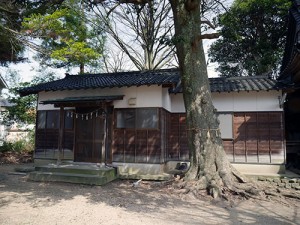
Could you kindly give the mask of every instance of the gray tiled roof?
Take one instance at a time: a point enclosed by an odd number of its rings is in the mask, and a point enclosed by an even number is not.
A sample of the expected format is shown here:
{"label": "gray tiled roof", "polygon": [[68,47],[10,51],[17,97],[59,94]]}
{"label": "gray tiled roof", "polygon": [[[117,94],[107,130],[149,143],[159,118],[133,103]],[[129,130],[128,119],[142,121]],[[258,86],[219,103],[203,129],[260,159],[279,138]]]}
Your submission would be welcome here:
{"label": "gray tiled roof", "polygon": [[244,91],[266,91],[274,89],[276,89],[276,82],[275,80],[265,76],[255,76],[253,77],[243,77],[221,78],[212,78],[210,79],[211,91],[214,92],[225,92]]}
{"label": "gray tiled roof", "polygon": [[170,70],[146,71],[138,71],[128,72],[110,73],[96,74],[74,75],[68,75],[62,79],[25,88],[19,90],[20,95],[24,95],[35,94],[42,91],[74,90],[87,89],[99,88],[103,88],[110,87],[108,88],[119,87],[141,86],[144,85],[170,85],[177,84],[179,80],[179,76],[176,69],[168,69]]}
{"label": "gray tiled roof", "polygon": [[[181,92],[179,71],[176,69],[167,69],[169,70],[125,72],[106,74],[97,74],[75,75],[68,75],[62,79],[25,88],[18,91],[23,96],[31,94],[36,94],[43,91],[79,90],[84,89],[105,88],[138,86],[145,85],[162,85],[170,87],[178,87],[176,88],[170,88],[170,93],[177,93]],[[248,91],[256,91],[276,89],[276,81],[267,77],[246,77],[224,78],[210,78],[211,92],[225,92]]]}
{"label": "gray tiled roof", "polygon": [[[254,76],[250,77],[237,77],[225,78],[221,77],[215,78],[210,78],[209,80],[210,84],[211,92],[229,92],[250,91],[266,91],[271,90],[278,89],[276,85],[276,80],[270,78],[265,76]],[[172,91],[173,93],[182,92],[180,87]]]}

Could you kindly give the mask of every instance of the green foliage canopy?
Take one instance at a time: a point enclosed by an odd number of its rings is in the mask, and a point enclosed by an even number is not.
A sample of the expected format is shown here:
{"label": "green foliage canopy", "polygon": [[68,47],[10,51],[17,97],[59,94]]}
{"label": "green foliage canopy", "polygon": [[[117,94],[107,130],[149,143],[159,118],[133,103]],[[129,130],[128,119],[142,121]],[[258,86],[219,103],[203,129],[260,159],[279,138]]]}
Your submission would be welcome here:
{"label": "green foliage canopy", "polygon": [[55,79],[55,75],[52,73],[46,73],[48,74],[43,73],[33,78],[33,80],[29,82],[20,82],[19,74],[13,71],[11,71],[6,75],[6,79],[10,84],[14,84],[9,90],[5,97],[13,105],[7,108],[8,113],[5,116],[5,121],[15,121],[19,123],[31,124],[35,124],[36,113],[36,109],[37,95],[29,95],[24,97],[20,97],[18,90],[23,88],[41,83],[53,81]]}
{"label": "green foliage canopy", "polygon": [[288,10],[291,4],[289,0],[235,0],[231,8],[219,17],[219,23],[221,26],[221,33],[222,37],[212,44],[209,53],[210,61],[219,63],[217,70],[221,75],[226,77],[247,75],[251,76],[274,72],[278,69],[284,48],[286,34],[288,14]]}
{"label": "green foliage canopy", "polygon": [[0,4],[0,65],[7,65],[8,62],[17,62],[23,60],[22,55],[23,49],[24,51],[24,47],[19,41],[19,40],[10,33],[9,30],[20,30],[21,25],[20,20],[21,20],[20,11],[24,5],[23,1],[1,1]]}
{"label": "green foliage canopy", "polygon": [[23,55],[26,45],[22,36],[20,32],[22,25],[23,18],[33,13],[39,13],[43,14],[47,11],[52,11],[56,9],[61,5],[64,0],[49,1],[39,0],[8,0],[4,1],[0,1],[0,66],[7,66],[8,63],[12,62],[17,63],[26,60]]}
{"label": "green foliage canopy", "polygon": [[80,66],[82,74],[83,72],[83,68],[85,64],[96,65],[102,55],[104,42],[105,38],[104,33],[100,26],[92,27],[92,23],[86,15],[84,7],[79,1],[73,0],[68,1],[64,1],[62,5],[52,13],[41,14],[39,13],[35,13],[24,19],[23,26],[23,31],[31,37],[42,39],[42,42],[39,57],[42,61],[43,64],[51,65],[57,67],[67,66],[69,67]]}

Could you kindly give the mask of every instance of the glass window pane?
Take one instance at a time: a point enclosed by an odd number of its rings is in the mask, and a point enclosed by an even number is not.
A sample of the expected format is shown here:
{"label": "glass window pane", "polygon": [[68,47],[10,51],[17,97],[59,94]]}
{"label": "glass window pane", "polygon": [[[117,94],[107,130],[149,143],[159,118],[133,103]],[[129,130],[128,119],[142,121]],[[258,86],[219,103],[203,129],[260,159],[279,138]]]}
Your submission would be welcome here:
{"label": "glass window pane", "polygon": [[38,129],[44,129],[46,126],[46,111],[38,111],[37,125]]}
{"label": "glass window pane", "polygon": [[136,127],[137,129],[142,128],[157,128],[158,126],[158,112],[156,108],[147,108],[143,109],[137,109],[136,122]]}
{"label": "glass window pane", "polygon": [[47,121],[46,128],[49,129],[58,129],[59,127],[59,111],[48,111],[47,114]]}
{"label": "glass window pane", "polygon": [[66,129],[73,129],[73,112],[71,111],[65,111],[65,115],[64,124],[65,122],[64,127]]}
{"label": "glass window pane", "polygon": [[133,109],[129,109],[125,110],[121,110],[117,111],[117,128],[134,128],[135,126],[135,110]]}
{"label": "glass window pane", "polygon": [[220,128],[219,126],[221,133],[221,137],[224,138],[228,138],[232,139],[233,137],[233,117],[231,113],[220,113],[218,114],[218,118],[220,122]]}

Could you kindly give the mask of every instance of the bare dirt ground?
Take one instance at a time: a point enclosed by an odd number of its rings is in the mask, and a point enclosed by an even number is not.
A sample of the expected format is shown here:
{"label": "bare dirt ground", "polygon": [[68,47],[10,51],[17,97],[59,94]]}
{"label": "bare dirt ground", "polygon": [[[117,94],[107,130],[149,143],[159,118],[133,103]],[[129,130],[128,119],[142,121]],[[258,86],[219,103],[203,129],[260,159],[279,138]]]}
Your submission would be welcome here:
{"label": "bare dirt ground", "polygon": [[13,173],[15,165],[0,165],[0,224],[10,225],[23,224],[32,224],[36,225],[53,224],[63,225],[68,224],[98,224],[113,225],[124,224],[129,225],[192,224],[273,224],[300,224],[300,200],[291,199],[249,200],[236,199],[232,202],[226,202],[219,200],[213,200],[206,196],[196,199],[190,196],[175,194],[170,186],[161,186],[156,182],[142,182],[138,187],[132,187],[132,181],[116,181],[104,186],[94,186],[60,183],[42,183],[27,181],[25,175]]}

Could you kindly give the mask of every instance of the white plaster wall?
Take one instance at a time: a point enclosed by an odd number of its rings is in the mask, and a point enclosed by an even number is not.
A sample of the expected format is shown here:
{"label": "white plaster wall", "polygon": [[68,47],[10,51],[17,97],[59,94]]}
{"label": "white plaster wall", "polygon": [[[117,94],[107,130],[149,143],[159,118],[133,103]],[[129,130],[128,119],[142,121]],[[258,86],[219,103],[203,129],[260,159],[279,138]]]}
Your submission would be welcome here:
{"label": "white plaster wall", "polygon": [[185,112],[185,108],[183,100],[183,95],[181,94],[172,94],[171,97],[171,112],[176,113],[180,113]]}
{"label": "white plaster wall", "polygon": [[[162,88],[162,86],[142,86],[138,87],[132,87],[95,89],[64,91],[48,92],[41,92],[39,95],[39,101],[58,99],[62,99],[68,97],[99,96],[120,95],[124,95],[123,100],[115,100],[114,103],[115,108],[122,108],[153,107],[162,107],[171,112],[176,113],[186,112],[185,111],[182,94],[173,94],[169,95],[168,88]],[[283,111],[279,106],[278,96],[281,96],[281,91],[261,91],[259,92],[241,92],[219,93],[212,93],[213,102],[218,111],[223,112],[268,111]],[[52,105],[48,105],[38,104],[38,110],[48,110],[55,109]],[[136,104],[132,105],[129,105],[128,100],[130,99],[135,99]]]}
{"label": "white plaster wall", "polygon": [[162,91],[162,107],[169,111],[173,110],[172,109],[171,100],[171,95],[169,93],[168,88],[163,88]]}
{"label": "white plaster wall", "polygon": [[[282,111],[283,109],[279,107],[278,96],[281,96],[281,91],[262,91],[258,92],[241,92],[219,93],[212,93],[213,103],[217,110],[221,112],[241,112],[250,111],[248,112],[255,111]],[[171,95],[172,108],[172,112],[186,112],[184,107],[182,94]]]}
{"label": "white plaster wall", "polygon": [[[96,96],[101,96],[120,95],[124,95],[123,100],[115,100],[114,103],[115,108],[128,108],[133,107],[131,108],[142,107],[163,107],[163,100],[165,105],[171,104],[167,102],[167,97],[162,98],[163,88],[160,86],[142,86],[138,87],[134,87],[126,88],[128,87],[118,88],[92,89],[82,90],[77,90],[49,92],[43,92],[39,93],[39,102],[41,101],[57,99],[62,99],[68,97],[73,97]],[[57,109],[52,105],[48,105],[38,104],[38,110],[48,110]],[[135,105],[129,105],[127,101],[131,98],[135,99],[136,103]]]}
{"label": "white plaster wall", "polygon": [[[136,100],[137,104],[133,107],[162,107],[162,87],[160,86],[142,86],[138,87],[132,87],[131,89],[127,88],[127,90],[136,89]],[[122,102],[124,104],[117,105],[119,104],[115,104],[115,107],[118,108],[127,108],[128,106],[127,102],[125,99],[128,95],[129,98],[129,94],[125,94],[124,99]]]}

